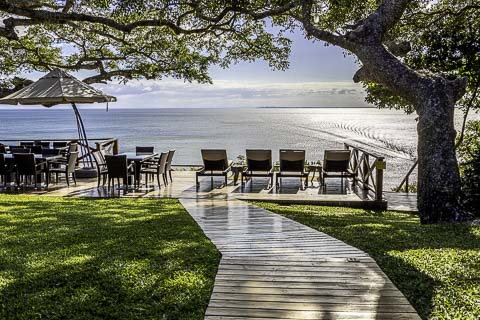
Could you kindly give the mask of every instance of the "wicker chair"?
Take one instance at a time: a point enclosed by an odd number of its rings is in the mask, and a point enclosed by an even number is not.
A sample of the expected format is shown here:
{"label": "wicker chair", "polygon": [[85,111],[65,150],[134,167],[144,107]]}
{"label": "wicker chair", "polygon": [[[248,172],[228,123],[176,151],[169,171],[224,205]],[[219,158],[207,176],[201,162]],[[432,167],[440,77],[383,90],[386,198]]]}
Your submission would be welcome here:
{"label": "wicker chair", "polygon": [[[170,176],[170,181],[173,182],[172,175],[172,170],[173,172],[172,165],[173,157],[175,153],[176,150],[169,150],[167,159],[166,164],[166,175],[168,172],[169,178]],[[167,180],[167,185],[168,183],[168,178]]]}
{"label": "wicker chair", "polygon": [[100,186],[101,181],[103,186],[104,186],[108,175],[108,171],[104,155],[103,156],[102,152],[97,150],[93,152],[94,159],[96,163],[97,172],[97,176],[98,180],[97,187],[98,189]]}
{"label": "wicker chair", "polygon": [[136,146],[136,154],[139,155],[146,155],[153,154],[154,152],[154,147],[152,146]]}
{"label": "wicker chair", "polygon": [[154,179],[152,178],[156,177],[159,190],[161,187],[161,183],[160,176],[162,176],[165,185],[167,184],[166,169],[166,164],[169,152],[162,152],[159,157],[156,163],[149,162],[143,163],[139,174],[145,174],[145,180],[148,185],[149,178]]}
{"label": "wicker chair", "polygon": [[67,186],[69,186],[69,180],[70,176],[71,176],[73,180],[75,185],[76,185],[76,177],[75,172],[76,164],[78,157],[78,152],[70,152],[67,157],[67,162],[65,163],[58,163],[54,162],[51,164],[55,164],[59,165],[54,167],[50,169],[50,173],[54,173],[56,177],[56,183],[58,183],[58,180],[59,174],[65,174],[65,178],[67,183]]}
{"label": "wicker chair", "polygon": [[120,179],[122,179],[123,184],[123,188],[126,192],[128,189],[128,184],[129,176],[135,175],[135,167],[133,163],[128,164],[126,155],[105,155],[105,159],[108,172],[108,188],[110,189],[111,183],[114,188],[114,183],[115,177],[117,180],[117,184],[120,185]]}
{"label": "wicker chair", "polygon": [[[28,178],[32,178],[36,189],[38,181],[38,176],[41,176],[41,174],[46,172],[44,168],[44,164],[42,163],[37,164],[35,158],[34,154],[30,153],[14,153],[13,155],[16,172],[16,182],[19,187],[22,176],[27,183]],[[46,184],[48,187],[49,180],[47,176],[45,177]]]}

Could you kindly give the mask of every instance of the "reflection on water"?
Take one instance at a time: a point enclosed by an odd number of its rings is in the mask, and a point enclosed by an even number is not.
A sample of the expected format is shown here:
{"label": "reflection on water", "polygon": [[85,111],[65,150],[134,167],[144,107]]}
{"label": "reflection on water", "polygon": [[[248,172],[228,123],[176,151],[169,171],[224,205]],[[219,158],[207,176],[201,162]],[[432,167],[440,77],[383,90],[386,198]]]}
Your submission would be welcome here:
{"label": "reflection on water", "polygon": [[[415,154],[416,142],[416,128],[415,115],[405,115],[402,111],[382,110],[366,108],[335,108],[315,109],[301,108],[279,109],[147,109],[137,108],[127,109],[116,109],[111,107],[108,113],[103,110],[80,106],[88,137],[118,137],[121,151],[132,151],[136,145],[153,145],[159,150],[176,149],[175,164],[197,164],[201,162],[200,148],[226,148],[231,158],[244,153],[245,148],[267,148],[273,150],[274,158],[278,158],[278,148],[292,148],[307,149],[307,160],[317,160],[323,158],[323,150],[331,148],[342,148],[345,141],[360,143],[375,149],[387,157],[386,190],[398,184],[408,169]],[[21,107],[13,107],[9,109],[0,109],[0,139],[47,138],[67,138],[76,136],[76,124],[71,110],[60,108],[50,108],[25,109]],[[456,121],[460,124],[461,119],[459,115]]]}

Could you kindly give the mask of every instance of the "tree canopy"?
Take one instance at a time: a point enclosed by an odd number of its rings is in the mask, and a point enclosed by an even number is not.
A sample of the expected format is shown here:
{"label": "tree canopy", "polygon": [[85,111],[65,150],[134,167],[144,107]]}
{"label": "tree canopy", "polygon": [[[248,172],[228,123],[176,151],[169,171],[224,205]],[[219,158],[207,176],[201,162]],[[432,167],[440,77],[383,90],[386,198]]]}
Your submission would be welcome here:
{"label": "tree canopy", "polygon": [[25,0],[21,1],[0,0],[0,18],[4,21],[0,31],[0,74],[4,81],[14,75],[34,70],[43,71],[56,67],[68,70],[90,70],[92,75],[83,80],[88,83],[103,82],[115,79],[122,81],[141,78],[158,79],[167,76],[184,79],[188,81],[209,82],[208,67],[212,64],[218,64],[224,67],[240,60],[264,59],[274,68],[285,69],[288,65],[288,58],[290,41],[279,32],[267,32],[269,21],[249,19],[211,2],[110,0],[80,1]]}

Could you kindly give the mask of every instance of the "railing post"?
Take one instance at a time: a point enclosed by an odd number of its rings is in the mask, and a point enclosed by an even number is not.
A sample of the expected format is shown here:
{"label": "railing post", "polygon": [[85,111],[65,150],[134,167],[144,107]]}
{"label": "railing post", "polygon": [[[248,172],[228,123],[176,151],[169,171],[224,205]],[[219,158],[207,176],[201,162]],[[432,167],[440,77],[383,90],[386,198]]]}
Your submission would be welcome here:
{"label": "railing post", "polygon": [[369,176],[367,175],[369,170],[369,156],[367,153],[363,152],[364,156],[364,160],[363,164],[362,173],[363,189],[368,189],[369,180]]}
{"label": "railing post", "polygon": [[119,152],[119,148],[118,139],[115,139],[113,143],[113,146],[112,151],[114,155],[117,155]]}
{"label": "railing post", "polygon": [[376,170],[376,198],[377,201],[381,201],[383,198],[383,183],[384,169],[386,168],[386,164],[384,160],[384,158],[378,158],[376,162],[375,170]]}

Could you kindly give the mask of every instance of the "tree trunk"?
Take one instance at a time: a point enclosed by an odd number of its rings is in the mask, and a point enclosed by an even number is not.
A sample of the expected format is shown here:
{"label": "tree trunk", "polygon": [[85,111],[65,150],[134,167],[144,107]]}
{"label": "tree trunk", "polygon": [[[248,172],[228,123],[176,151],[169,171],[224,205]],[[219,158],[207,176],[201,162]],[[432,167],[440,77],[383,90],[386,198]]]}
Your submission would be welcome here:
{"label": "tree trunk", "polygon": [[457,159],[455,149],[454,107],[455,99],[444,86],[434,81],[430,88],[425,88],[425,96],[421,98],[416,108],[419,118],[417,127],[418,135],[418,207],[421,223],[431,223],[461,221],[469,219],[461,204],[461,186]]}

